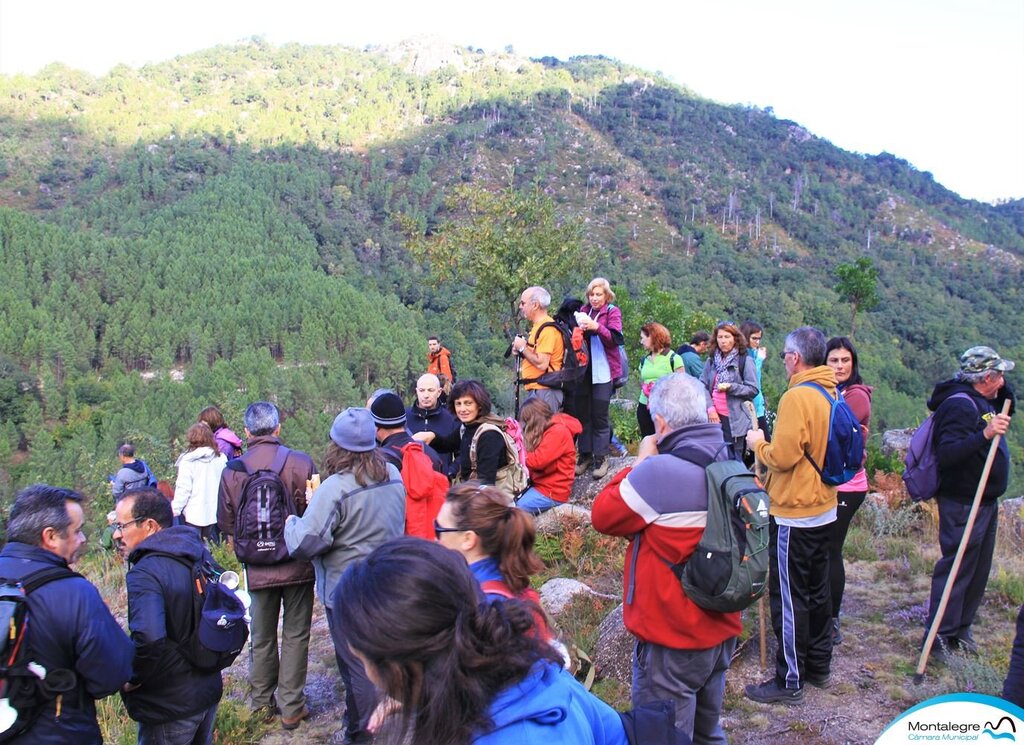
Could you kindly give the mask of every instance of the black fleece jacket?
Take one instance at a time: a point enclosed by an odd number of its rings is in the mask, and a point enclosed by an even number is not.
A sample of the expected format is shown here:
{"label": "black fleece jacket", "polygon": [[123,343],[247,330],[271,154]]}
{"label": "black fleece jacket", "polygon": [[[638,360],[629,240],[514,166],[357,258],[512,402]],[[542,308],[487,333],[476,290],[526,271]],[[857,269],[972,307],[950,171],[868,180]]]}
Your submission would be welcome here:
{"label": "black fleece jacket", "polygon": [[[972,385],[954,379],[937,383],[927,407],[935,412],[933,428],[934,446],[939,465],[940,483],[937,496],[965,504],[971,504],[981,478],[991,441],[985,438],[983,432],[991,415],[1001,410],[1005,400],[1011,400],[1010,415],[1014,412],[1015,401],[1012,389],[1007,384],[999,390],[995,399],[989,400],[978,393]],[[1005,438],[1001,438],[983,496],[983,502],[992,502],[1004,493],[1007,487],[1009,474],[1009,452]],[[971,400],[962,397],[952,398],[956,393],[966,393]]]}
{"label": "black fleece jacket", "polygon": [[196,561],[209,555],[196,530],[187,526],[175,526],[160,531],[142,541],[128,558],[132,565],[127,574],[128,614],[129,630],[136,649],[131,682],[140,686],[131,692],[122,694],[128,712],[132,719],[147,724],[160,724],[175,721],[208,709],[222,697],[221,673],[201,673],[192,668],[179,651],[179,646],[193,634],[193,595],[191,569],[182,562],[161,554],[166,553]]}

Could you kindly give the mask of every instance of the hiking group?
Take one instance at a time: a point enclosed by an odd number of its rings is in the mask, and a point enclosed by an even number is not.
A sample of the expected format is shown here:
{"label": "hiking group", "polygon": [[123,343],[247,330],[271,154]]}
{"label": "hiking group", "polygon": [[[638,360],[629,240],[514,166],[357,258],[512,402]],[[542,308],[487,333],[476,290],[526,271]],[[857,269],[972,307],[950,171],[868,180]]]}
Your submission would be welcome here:
{"label": "hiking group", "polygon": [[[516,359],[517,417],[501,418],[484,384],[456,377],[453,355],[435,336],[428,339],[428,370],[415,382],[416,400],[408,408],[394,390],[377,390],[363,406],[346,408],[332,421],[319,470],[310,456],[283,444],[281,414],[271,401],[254,401],[244,412],[244,440],[229,430],[219,409],[208,407],[188,430],[173,490],[161,486],[129,442],[119,447],[108,535],[127,563],[127,635],[90,582],[69,569],[84,542],[82,494],[38,483],[16,495],[0,560],[0,609],[12,632],[4,651],[0,740],[28,743],[100,743],[95,701],[119,691],[142,744],[212,743],[223,673],[247,644],[253,714],[293,731],[312,715],[305,691],[315,596],[323,606],[345,692],[343,743],[726,743],[721,717],[726,677],[742,626],[741,613],[767,591],[777,648],[773,677],[744,691],[756,703],[800,704],[807,686],[831,686],[833,649],[842,642],[843,545],[850,522],[868,492],[863,445],[870,427],[872,388],[863,383],[853,342],[803,326],[786,335],[780,355],[788,381],[769,431],[760,375],[767,358],[760,324],[722,322],[674,352],[669,329],[655,321],[642,325],[637,458],[606,482],[592,505],[593,528],[626,539],[622,618],[633,638],[632,710],[621,715],[586,690],[567,669],[573,656],[530,583],[545,566],[535,551],[534,516],[568,501],[577,476],[606,477],[614,447],[608,405],[628,375],[620,310],[608,281],[597,277],[587,287],[587,303],[569,298],[552,317],[550,293],[538,285],[523,290],[518,308],[530,331],[509,344]],[[1006,490],[1010,461],[1005,441],[1014,397],[1003,377],[1015,365],[982,345],[964,352],[956,376],[935,386],[927,444],[943,554],[933,574],[929,621],[940,615],[934,658],[977,652],[972,629],[991,567],[999,496]],[[1004,695],[1020,706],[1024,684],[1023,608]],[[216,564],[209,546],[226,540],[243,567],[242,578]],[[953,567],[971,511],[977,514],[966,550]]]}

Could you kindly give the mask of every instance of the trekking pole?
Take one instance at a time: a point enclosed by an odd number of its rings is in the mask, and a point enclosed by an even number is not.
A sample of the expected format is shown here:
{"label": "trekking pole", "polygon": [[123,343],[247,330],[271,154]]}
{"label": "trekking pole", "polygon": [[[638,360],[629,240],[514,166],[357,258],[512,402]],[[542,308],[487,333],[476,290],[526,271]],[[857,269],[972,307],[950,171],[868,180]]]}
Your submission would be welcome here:
{"label": "trekking pole", "polygon": [[[759,659],[762,672],[767,669],[767,637],[764,596],[763,594],[758,598],[757,605],[759,632]],[[744,401],[742,405],[745,412],[749,418],[753,429],[757,429],[757,423],[756,410],[752,401]],[[766,473],[766,469],[759,461],[754,450],[754,470],[755,478],[760,481],[763,473]]]}
{"label": "trekking pole", "polygon": [[[248,641],[248,650],[249,672],[248,678],[251,684],[253,677],[252,672],[254,659],[253,644],[253,640],[251,630],[251,620],[249,621],[250,631]],[[251,596],[249,591],[248,580],[247,565],[242,563],[244,587],[245,591],[251,599]],[[248,609],[246,615],[251,615]]]}
{"label": "trekking pole", "polygon": [[[919,684],[923,681],[925,670],[933,643],[944,615],[961,562],[971,535],[976,517],[1002,435],[996,434],[992,440],[964,531],[931,626],[922,649],[917,669],[913,678],[914,685]],[[1001,413],[1005,415],[1009,413],[1010,400],[1005,400]]]}
{"label": "trekking pole", "polygon": [[514,408],[514,416],[518,421],[520,410],[520,380],[522,355],[516,352],[515,363],[515,385]]}

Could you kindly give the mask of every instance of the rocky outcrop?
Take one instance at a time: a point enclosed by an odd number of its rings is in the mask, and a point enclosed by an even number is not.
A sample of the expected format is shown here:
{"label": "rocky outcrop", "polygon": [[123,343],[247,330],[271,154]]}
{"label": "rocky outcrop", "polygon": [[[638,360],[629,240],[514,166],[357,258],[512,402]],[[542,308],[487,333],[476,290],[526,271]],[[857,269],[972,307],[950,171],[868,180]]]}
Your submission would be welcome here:
{"label": "rocky outcrop", "polygon": [[590,507],[598,493],[619,471],[635,462],[636,457],[627,455],[622,457],[609,456],[609,470],[604,478],[597,480],[593,479],[588,471],[576,478],[570,498],[570,502],[579,505]]}
{"label": "rocky outcrop", "polygon": [[598,637],[595,647],[593,659],[599,677],[614,679],[626,685],[631,684],[632,674],[632,652],[634,637],[625,629],[623,621],[623,607],[621,603],[605,617],[598,629]]}
{"label": "rocky outcrop", "polygon": [[891,430],[885,431],[882,435],[881,451],[884,456],[897,456],[901,459],[904,457],[908,449],[910,440],[917,428],[905,428],[907,429]]}

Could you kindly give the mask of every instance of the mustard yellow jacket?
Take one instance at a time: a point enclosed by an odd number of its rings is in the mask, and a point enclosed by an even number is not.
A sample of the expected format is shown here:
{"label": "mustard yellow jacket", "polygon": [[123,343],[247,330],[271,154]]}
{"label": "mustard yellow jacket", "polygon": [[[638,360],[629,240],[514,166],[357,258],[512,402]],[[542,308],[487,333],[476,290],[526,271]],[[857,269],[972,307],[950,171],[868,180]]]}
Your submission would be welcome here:
{"label": "mustard yellow jacket", "polygon": [[836,389],[834,371],[826,366],[818,366],[792,375],[787,392],[780,399],[775,427],[771,442],[759,442],[755,448],[757,457],[770,470],[765,487],[771,498],[770,512],[773,516],[787,518],[815,517],[837,506],[836,489],[824,484],[812,464],[803,456],[806,452],[820,467],[824,459],[828,436],[830,405],[817,389],[798,385],[805,382],[816,382],[834,396]]}

